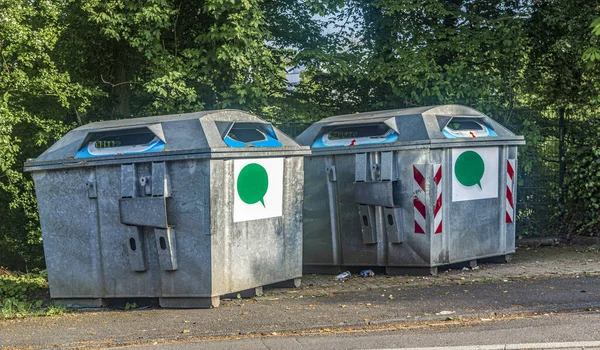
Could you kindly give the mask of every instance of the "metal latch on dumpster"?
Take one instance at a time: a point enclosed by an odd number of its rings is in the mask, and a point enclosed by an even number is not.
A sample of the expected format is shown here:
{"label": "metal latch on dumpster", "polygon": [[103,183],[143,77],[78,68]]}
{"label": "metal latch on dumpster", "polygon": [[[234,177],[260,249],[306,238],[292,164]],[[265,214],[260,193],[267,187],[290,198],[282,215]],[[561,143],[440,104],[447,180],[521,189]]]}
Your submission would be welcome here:
{"label": "metal latch on dumpster", "polygon": [[374,205],[386,207],[399,207],[401,203],[400,196],[400,181],[394,181],[360,182],[354,182],[354,195],[356,203],[366,205]]}
{"label": "metal latch on dumpster", "polygon": [[134,164],[125,164],[121,166],[121,189],[123,198],[119,199],[120,220],[122,224],[131,226],[131,233],[128,237],[130,265],[133,271],[145,271],[147,267],[143,232],[147,230],[153,230],[161,269],[168,271],[177,270],[177,264],[175,231],[172,226],[168,224],[167,202],[170,198],[170,189],[165,162],[153,162],[152,167],[152,176],[142,176],[136,181],[136,170]]}

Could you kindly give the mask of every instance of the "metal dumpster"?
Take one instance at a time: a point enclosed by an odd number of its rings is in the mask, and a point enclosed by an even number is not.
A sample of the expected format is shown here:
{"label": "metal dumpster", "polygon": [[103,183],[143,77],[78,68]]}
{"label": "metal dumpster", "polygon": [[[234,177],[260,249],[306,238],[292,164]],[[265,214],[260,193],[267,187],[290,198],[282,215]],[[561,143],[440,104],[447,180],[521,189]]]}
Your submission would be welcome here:
{"label": "metal dumpster", "polygon": [[506,257],[515,250],[515,217],[517,146],[525,144],[523,136],[517,136],[492,119],[474,109],[458,105],[443,105],[336,116],[325,119],[312,125],[295,140],[311,148],[313,155],[305,157],[305,185],[303,255],[304,272],[337,273],[341,266],[385,266],[387,274],[436,274],[437,266],[493,257]]}
{"label": "metal dumpster", "polygon": [[36,159],[25,163],[25,169],[33,173],[43,236],[51,297],[64,305],[99,306],[114,298],[158,298],[162,307],[217,307],[220,296],[234,292],[259,289],[264,285],[285,281],[299,282],[301,275],[301,248],[303,184],[303,156],[310,151],[258,117],[237,110],[223,110],[92,123],[71,131]]}

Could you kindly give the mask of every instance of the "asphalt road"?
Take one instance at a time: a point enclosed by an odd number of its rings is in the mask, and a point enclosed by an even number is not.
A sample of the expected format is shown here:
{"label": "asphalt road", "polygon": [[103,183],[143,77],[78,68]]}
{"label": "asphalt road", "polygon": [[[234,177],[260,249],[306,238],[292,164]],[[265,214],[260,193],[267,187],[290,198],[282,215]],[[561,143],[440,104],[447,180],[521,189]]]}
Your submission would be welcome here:
{"label": "asphalt road", "polygon": [[331,332],[327,334],[292,336],[277,336],[204,341],[179,342],[167,344],[150,344],[134,348],[138,349],[143,348],[164,350],[187,349],[209,349],[216,350],[239,349],[262,349],[266,350],[281,349],[291,350],[300,349],[304,350],[353,349],[390,349],[411,348],[415,349],[436,348],[470,347],[484,349],[600,349],[600,312],[593,311],[584,313],[551,314],[503,319],[499,320],[481,319],[464,322],[446,322],[392,330],[365,330],[349,332]]}
{"label": "asphalt road", "polygon": [[[366,328],[385,327],[390,324],[417,325],[444,322],[454,322],[461,318],[492,318],[511,315],[573,310],[595,310],[600,308],[600,276],[579,277],[535,278],[502,282],[455,285],[372,290],[302,298],[224,301],[219,308],[208,310],[181,310],[153,309],[126,311],[104,311],[76,313],[55,317],[4,321],[0,322],[0,346],[20,348],[27,347],[40,348],[64,346],[109,346],[133,344],[159,344],[177,341],[187,342],[209,337],[231,337],[251,335],[271,335],[308,332],[327,332],[333,329],[361,331]],[[555,329],[548,336],[548,341],[563,339],[558,332],[569,332]],[[495,344],[503,338],[491,337],[494,332],[490,331],[489,340]],[[417,342],[393,343],[408,346],[426,344]],[[508,329],[503,343],[508,343],[511,334]],[[268,338],[264,341],[292,341],[283,339]],[[389,346],[384,343],[373,343],[374,347]],[[587,333],[600,334],[595,327]],[[590,338],[572,337],[575,341]],[[312,338],[301,338],[310,343]],[[336,338],[328,338],[322,341],[331,341]],[[599,324],[596,318],[592,323]]]}

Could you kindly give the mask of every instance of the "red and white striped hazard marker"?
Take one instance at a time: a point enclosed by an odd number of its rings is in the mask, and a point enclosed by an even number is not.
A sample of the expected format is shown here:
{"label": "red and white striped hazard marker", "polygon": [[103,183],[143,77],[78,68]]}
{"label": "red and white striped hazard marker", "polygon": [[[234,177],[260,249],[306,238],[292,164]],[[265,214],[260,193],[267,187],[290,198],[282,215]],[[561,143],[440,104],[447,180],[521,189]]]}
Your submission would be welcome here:
{"label": "red and white striped hazard marker", "polygon": [[420,234],[425,234],[426,222],[426,214],[425,199],[426,189],[425,182],[426,184],[424,173],[425,175],[425,165],[413,165],[413,192],[414,196],[413,200],[414,212],[414,232]]}
{"label": "red and white striped hazard marker", "polygon": [[438,234],[442,233],[442,189],[442,182],[441,184],[442,176],[442,168],[441,164],[434,164],[434,181],[436,185],[436,201],[433,216],[434,214],[434,233]]}
{"label": "red and white striped hazard marker", "polygon": [[514,200],[513,193],[515,177],[515,160],[507,159],[507,166],[506,189],[506,223],[514,223]]}

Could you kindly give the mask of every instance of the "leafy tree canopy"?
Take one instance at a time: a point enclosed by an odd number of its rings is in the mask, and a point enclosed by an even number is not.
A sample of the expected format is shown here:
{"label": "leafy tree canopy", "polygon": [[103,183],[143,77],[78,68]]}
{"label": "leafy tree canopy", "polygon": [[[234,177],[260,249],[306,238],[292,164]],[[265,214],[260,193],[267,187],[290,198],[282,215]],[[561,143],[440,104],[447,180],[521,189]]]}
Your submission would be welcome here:
{"label": "leafy tree canopy", "polygon": [[[100,120],[224,108],[241,108],[273,119],[311,121],[339,113],[446,103],[462,103],[487,111],[498,109],[576,107],[591,109],[598,107],[598,37],[600,25],[597,3],[583,0],[201,0],[194,2],[179,0],[0,0],[0,265],[9,263],[18,268],[42,265],[41,240],[32,182],[21,170],[24,160],[38,155],[73,126]],[[286,82],[286,71],[292,67],[304,67],[301,83],[291,89]]]}

